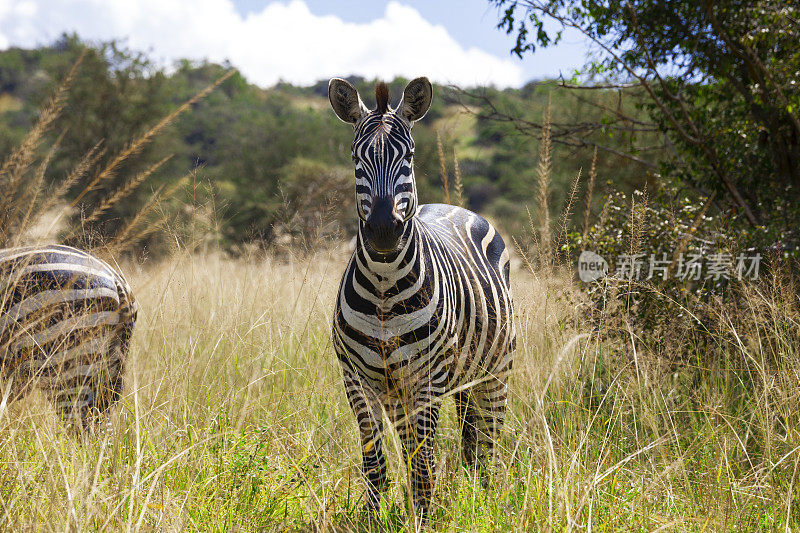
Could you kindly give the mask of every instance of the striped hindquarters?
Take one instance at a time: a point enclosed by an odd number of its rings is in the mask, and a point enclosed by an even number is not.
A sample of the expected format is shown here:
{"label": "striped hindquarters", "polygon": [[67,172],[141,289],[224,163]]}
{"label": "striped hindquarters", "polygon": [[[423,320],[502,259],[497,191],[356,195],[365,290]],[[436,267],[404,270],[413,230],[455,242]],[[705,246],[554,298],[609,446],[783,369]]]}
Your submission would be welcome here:
{"label": "striped hindquarters", "polygon": [[121,394],[124,362],[136,315],[137,307],[127,283],[122,276],[106,263],[82,251],[65,246],[0,249],[0,369],[4,378],[11,378],[19,395],[34,383],[45,391],[65,419],[84,418],[93,410],[104,412]]}

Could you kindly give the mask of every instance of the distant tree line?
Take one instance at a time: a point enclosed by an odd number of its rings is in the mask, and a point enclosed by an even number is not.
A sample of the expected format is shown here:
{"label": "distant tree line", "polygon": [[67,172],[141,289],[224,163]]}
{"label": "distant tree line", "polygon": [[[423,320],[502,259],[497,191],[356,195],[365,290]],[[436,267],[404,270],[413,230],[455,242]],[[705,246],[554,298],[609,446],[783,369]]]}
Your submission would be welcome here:
{"label": "distant tree line", "polygon": [[[185,113],[117,171],[108,184],[118,188],[157,163],[161,163],[132,196],[93,219],[85,231],[101,236],[112,231],[143,205],[154,189],[189,175],[179,193],[158,208],[168,231],[196,241],[213,240],[232,252],[251,245],[267,248],[280,242],[312,248],[325,238],[349,238],[354,232],[353,187],[350,153],[351,133],[339,123],[327,104],[327,79],[307,88],[282,83],[262,90],[237,73]],[[527,133],[524,121],[495,119],[499,108],[530,124],[538,123],[548,105],[554,125],[579,121],[606,126],[596,171],[601,180],[628,191],[653,179],[653,164],[629,155],[638,146],[651,143],[653,160],[663,148],[651,131],[626,130],[607,120],[608,110],[617,105],[615,92],[591,94],[557,90],[554,82],[533,82],[520,89],[471,88],[464,91],[436,85],[434,104],[427,118],[415,126],[418,185],[423,202],[443,201],[446,180],[452,189],[457,158],[466,206],[491,217],[520,239],[526,238],[528,211],[538,211],[534,183],[539,140]],[[13,48],[0,53],[0,158],[4,158],[21,140],[35,120],[39,107],[84,49],[86,54],[68,94],[64,110],[50,134],[51,144],[58,140],[58,149],[48,167],[47,179],[57,183],[89,151],[96,148],[100,164],[189,98],[230,70],[232,66],[182,61],[165,71],[144,55],[113,42],[91,45],[67,34],[52,45],[30,50]],[[588,169],[592,159],[592,143],[565,142],[555,146],[550,206],[562,205],[578,168]],[[100,189],[76,198],[82,187],[77,184],[70,200],[77,200],[72,222],[80,227],[82,214],[90,212],[104,196]],[[368,105],[372,102],[375,81],[351,77]],[[394,103],[399,99],[406,80],[396,79],[389,84]],[[146,244],[156,251],[164,232],[151,234]],[[645,113],[625,103],[626,111],[633,116]],[[441,137],[443,161],[437,146],[437,134]],[[597,199],[589,208],[597,212]]]}

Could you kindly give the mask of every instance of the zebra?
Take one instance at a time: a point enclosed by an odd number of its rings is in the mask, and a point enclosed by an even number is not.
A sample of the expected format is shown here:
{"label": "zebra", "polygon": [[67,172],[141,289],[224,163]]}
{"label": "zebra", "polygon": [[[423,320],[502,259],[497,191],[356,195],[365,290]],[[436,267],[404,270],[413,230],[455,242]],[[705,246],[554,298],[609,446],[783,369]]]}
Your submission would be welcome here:
{"label": "zebra", "polygon": [[5,397],[19,398],[35,385],[44,391],[67,426],[76,430],[89,429],[105,414],[108,425],[107,410],[121,397],[123,373],[138,307],[128,283],[123,276],[105,262],[83,251],[68,246],[54,245],[0,249],[0,372],[3,376]]}
{"label": "zebra", "polygon": [[363,473],[366,480],[366,507],[373,516],[379,512],[381,495],[389,483],[382,445],[384,411],[397,430],[407,459],[415,514],[426,522],[435,478],[433,446],[440,406],[446,396],[454,396],[461,426],[462,456],[466,464],[482,471],[495,459],[495,445],[504,422],[508,380],[515,348],[515,331],[509,279],[509,254],[499,232],[481,216],[460,207],[441,204],[418,205],[413,162],[415,144],[411,136],[411,127],[427,113],[432,100],[432,85],[425,76],[408,82],[398,108],[390,109],[388,89],[384,82],[376,85],[376,110],[367,109],[354,86],[338,77],[329,82],[329,99],[337,118],[354,126],[352,157],[355,168],[356,205],[359,222],[355,249],[341,279],[333,318],[332,341],[343,376],[346,396],[358,422],[363,456]]}

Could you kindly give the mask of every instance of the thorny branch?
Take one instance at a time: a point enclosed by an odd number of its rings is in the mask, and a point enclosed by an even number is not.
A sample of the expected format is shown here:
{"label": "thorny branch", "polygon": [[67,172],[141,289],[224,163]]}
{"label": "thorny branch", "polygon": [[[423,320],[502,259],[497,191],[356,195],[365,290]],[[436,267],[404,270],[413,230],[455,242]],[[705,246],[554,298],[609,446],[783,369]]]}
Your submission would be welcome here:
{"label": "thorny branch", "polygon": [[[592,133],[604,130],[609,130],[626,132],[657,133],[658,129],[655,125],[634,119],[623,114],[618,111],[598,106],[614,114],[622,121],[630,122],[630,125],[607,124],[596,122],[582,122],[567,124],[554,122],[550,125],[552,129],[551,138],[552,142],[567,146],[578,148],[591,147],[616,155],[653,169],[657,169],[657,164],[634,154],[622,151],[596,142],[586,137]],[[483,110],[489,110],[476,113],[472,107],[463,101],[459,102],[465,111],[472,114],[476,114],[481,118],[511,124],[519,133],[537,138],[542,129],[543,124],[515,116],[499,109],[491,99],[484,93],[464,90],[456,87],[456,91],[474,102],[478,102]],[[645,151],[661,147],[645,147],[638,150]]]}

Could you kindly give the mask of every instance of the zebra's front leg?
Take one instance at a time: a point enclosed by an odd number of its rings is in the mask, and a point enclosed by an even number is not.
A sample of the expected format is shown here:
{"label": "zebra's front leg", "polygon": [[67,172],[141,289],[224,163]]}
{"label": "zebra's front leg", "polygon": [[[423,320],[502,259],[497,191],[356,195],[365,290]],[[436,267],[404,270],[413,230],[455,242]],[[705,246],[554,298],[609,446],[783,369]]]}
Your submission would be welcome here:
{"label": "zebra's front leg", "polygon": [[380,404],[373,392],[365,389],[358,377],[347,366],[343,365],[344,382],[348,401],[356,417],[359,428],[363,461],[363,473],[366,484],[366,508],[371,517],[377,516],[380,509],[381,494],[385,491],[388,485],[387,467],[382,447],[382,441],[384,429]]}
{"label": "zebra's front leg", "polygon": [[423,524],[427,523],[429,509],[436,478],[436,469],[434,453],[434,442],[438,421],[441,402],[441,391],[434,388],[426,388],[416,394],[412,403],[413,409],[406,408],[407,415],[398,420],[396,424],[399,435],[403,444],[411,485],[411,489],[416,516]]}

